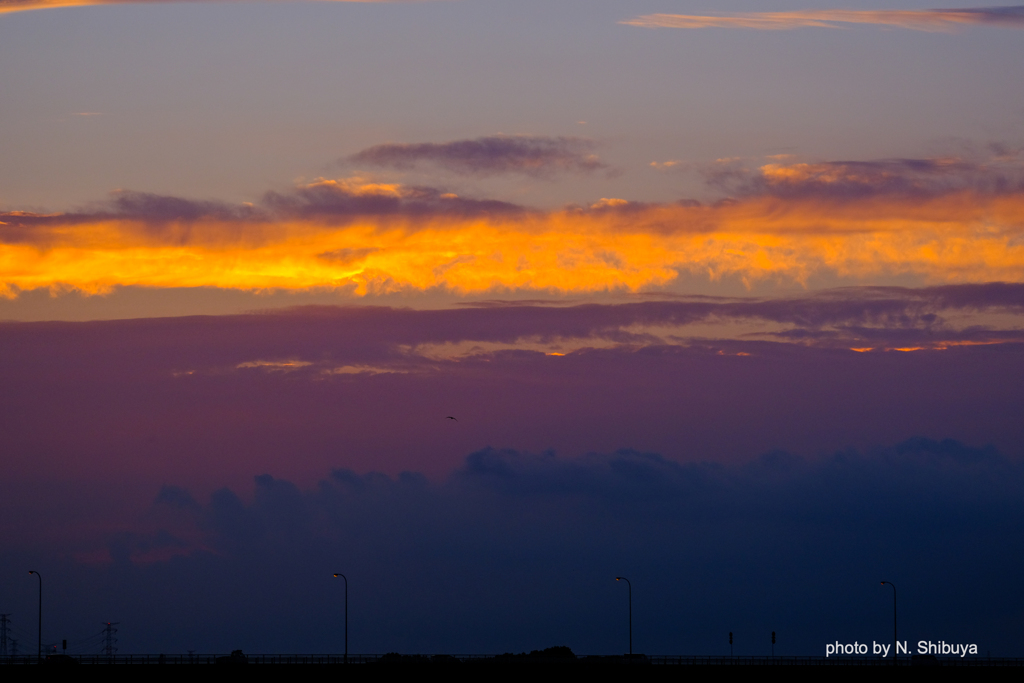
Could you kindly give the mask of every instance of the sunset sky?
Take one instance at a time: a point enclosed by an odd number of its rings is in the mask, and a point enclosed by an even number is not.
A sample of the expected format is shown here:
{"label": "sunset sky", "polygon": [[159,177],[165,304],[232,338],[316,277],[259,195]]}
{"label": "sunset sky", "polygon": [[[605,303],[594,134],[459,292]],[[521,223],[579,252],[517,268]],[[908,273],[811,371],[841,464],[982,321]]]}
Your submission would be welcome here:
{"label": "sunset sky", "polygon": [[351,580],[353,652],[506,652],[565,645],[585,654],[624,652],[625,597],[614,576],[633,578],[638,649],[651,654],[724,654],[729,630],[742,634],[742,654],[765,654],[774,629],[786,654],[823,655],[826,641],[891,640],[891,599],[878,580],[899,585],[908,638],[977,643],[979,652],[1022,657],[1024,594],[1017,579],[1024,518],[1024,5],[840,2],[641,0],[425,0],[405,2],[0,0],[0,541],[0,612],[11,613],[21,652],[36,648],[32,568],[45,576],[44,642],[70,639],[85,653],[101,621],[121,621],[121,651],[339,652],[337,571]]}

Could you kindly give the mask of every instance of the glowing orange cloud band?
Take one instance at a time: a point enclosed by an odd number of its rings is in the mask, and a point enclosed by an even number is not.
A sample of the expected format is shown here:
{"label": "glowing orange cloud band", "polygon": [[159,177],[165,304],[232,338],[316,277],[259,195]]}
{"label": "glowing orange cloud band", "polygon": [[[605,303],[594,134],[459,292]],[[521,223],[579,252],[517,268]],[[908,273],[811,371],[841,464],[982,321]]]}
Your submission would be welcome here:
{"label": "glowing orange cloud band", "polygon": [[781,30],[810,27],[825,28],[839,28],[841,24],[868,24],[934,32],[948,32],[964,25],[991,25],[1024,28],[1024,6],[990,8],[933,10],[808,10],[803,11],[738,13],[727,16],[660,14],[643,15],[620,23],[628,25],[650,28],[738,28],[768,30]]}
{"label": "glowing orange cloud band", "polygon": [[[0,294],[11,297],[20,290],[69,288],[100,294],[118,286],[173,287],[210,287],[246,290],[336,288],[359,294],[440,288],[464,294],[496,290],[546,290],[580,292],[663,286],[685,272],[714,279],[735,276],[751,283],[768,278],[802,283],[815,274],[832,274],[865,282],[884,275],[909,274],[928,282],[1024,281],[1024,195],[982,196],[966,191],[931,199],[901,200],[886,198],[851,201],[763,197],[711,206],[660,205],[636,206],[610,199],[588,209],[469,217],[357,217],[341,222],[310,218],[262,220],[213,219],[155,225],[128,218],[67,219],[55,215],[0,244]],[[8,229],[28,214],[0,214]],[[390,186],[366,186],[365,192],[394,191]]]}

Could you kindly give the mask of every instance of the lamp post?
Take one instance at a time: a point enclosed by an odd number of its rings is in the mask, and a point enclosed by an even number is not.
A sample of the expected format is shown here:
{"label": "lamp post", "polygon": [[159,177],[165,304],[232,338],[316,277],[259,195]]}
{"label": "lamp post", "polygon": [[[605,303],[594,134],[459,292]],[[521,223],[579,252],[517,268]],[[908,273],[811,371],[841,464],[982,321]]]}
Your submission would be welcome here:
{"label": "lamp post", "polygon": [[29,575],[35,574],[39,581],[38,617],[38,635],[37,658],[38,662],[42,663],[41,632],[42,608],[42,584],[41,575],[36,570],[30,570]]}
{"label": "lamp post", "polygon": [[631,583],[624,577],[616,577],[616,582],[621,580],[626,582],[628,587],[629,611],[629,649],[630,661],[632,662],[633,649],[632,644],[632,630],[631,607]]}
{"label": "lamp post", "polygon": [[336,578],[343,578],[345,587],[345,640],[344,663],[347,664],[348,648],[348,594],[347,577],[339,572],[332,575]]}
{"label": "lamp post", "polygon": [[896,598],[896,586],[890,582],[882,580],[880,585],[890,585],[893,590],[894,629],[894,666],[898,666],[898,646],[897,623]]}

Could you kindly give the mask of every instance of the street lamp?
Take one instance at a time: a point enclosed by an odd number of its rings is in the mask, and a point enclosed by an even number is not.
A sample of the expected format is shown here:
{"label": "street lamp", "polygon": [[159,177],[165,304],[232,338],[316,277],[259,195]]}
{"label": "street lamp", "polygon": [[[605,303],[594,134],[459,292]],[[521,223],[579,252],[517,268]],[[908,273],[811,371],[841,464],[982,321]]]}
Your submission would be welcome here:
{"label": "street lamp", "polygon": [[616,577],[616,582],[621,580],[626,582],[628,587],[629,605],[629,651],[631,662],[632,660],[633,651],[632,642],[632,630],[631,607],[631,583],[624,577]]}
{"label": "street lamp", "polygon": [[890,585],[893,590],[894,627],[894,666],[898,666],[898,647],[897,624],[896,599],[896,586],[890,582],[882,580],[880,585]]}
{"label": "street lamp", "polygon": [[348,594],[347,577],[339,572],[332,575],[336,578],[343,578],[345,585],[345,646],[344,663],[347,664],[348,648]]}
{"label": "street lamp", "polygon": [[38,619],[38,635],[37,658],[38,662],[42,663],[41,632],[42,608],[42,583],[41,576],[38,571],[30,570],[29,575],[35,574],[39,581]]}

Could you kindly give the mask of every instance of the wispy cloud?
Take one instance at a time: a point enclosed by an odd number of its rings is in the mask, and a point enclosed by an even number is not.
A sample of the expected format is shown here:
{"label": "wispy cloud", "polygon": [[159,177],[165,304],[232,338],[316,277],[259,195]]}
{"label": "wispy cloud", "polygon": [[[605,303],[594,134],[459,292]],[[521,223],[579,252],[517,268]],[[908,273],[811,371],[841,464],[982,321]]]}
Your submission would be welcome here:
{"label": "wispy cloud", "polygon": [[[867,287],[840,288],[800,297],[762,298],[678,298],[623,304],[585,304],[561,307],[511,302],[499,307],[490,302],[451,309],[429,310],[358,306],[297,307],[242,315],[78,323],[0,323],[0,345],[10,359],[38,354],[38,364],[58,349],[103,349],[110,363],[124,362],[115,340],[130,338],[149,350],[139,355],[159,376],[222,376],[226,372],[252,370],[292,373],[310,378],[339,374],[433,371],[448,360],[493,359],[503,351],[522,350],[578,356],[596,348],[630,354],[639,350],[707,348],[772,356],[789,344],[765,343],[779,341],[826,349],[891,350],[909,347],[940,349],[1024,340],[1024,284],[988,283],[927,288]],[[440,359],[430,350],[443,346],[463,348],[467,351]],[[698,336],[693,330],[711,325],[716,325],[719,337]],[[995,319],[1002,327],[986,325]]]}
{"label": "wispy cloud", "polygon": [[691,29],[714,28],[735,28],[765,30],[783,30],[812,27],[821,28],[839,28],[846,24],[865,24],[934,32],[950,32],[967,25],[985,25],[1024,28],[1024,6],[1007,6],[1004,7],[919,10],[809,10],[782,12],[762,12],[736,13],[723,16],[703,15],[657,14],[643,15],[619,23],[648,28],[674,28]]}
{"label": "wispy cloud", "polygon": [[592,140],[571,137],[515,136],[496,135],[467,140],[460,140],[443,143],[389,144],[378,145],[361,151],[349,158],[349,162],[402,169],[425,163],[438,166],[452,172],[467,175],[517,173],[535,176],[549,176],[557,172],[587,173],[608,168],[593,152],[595,145]]}
{"label": "wispy cloud", "polygon": [[[131,4],[165,4],[187,2],[196,2],[202,0],[0,0],[0,14],[10,13],[33,10],[102,5]],[[414,1],[412,0],[326,0],[324,1],[337,2],[377,3],[391,2]]]}

